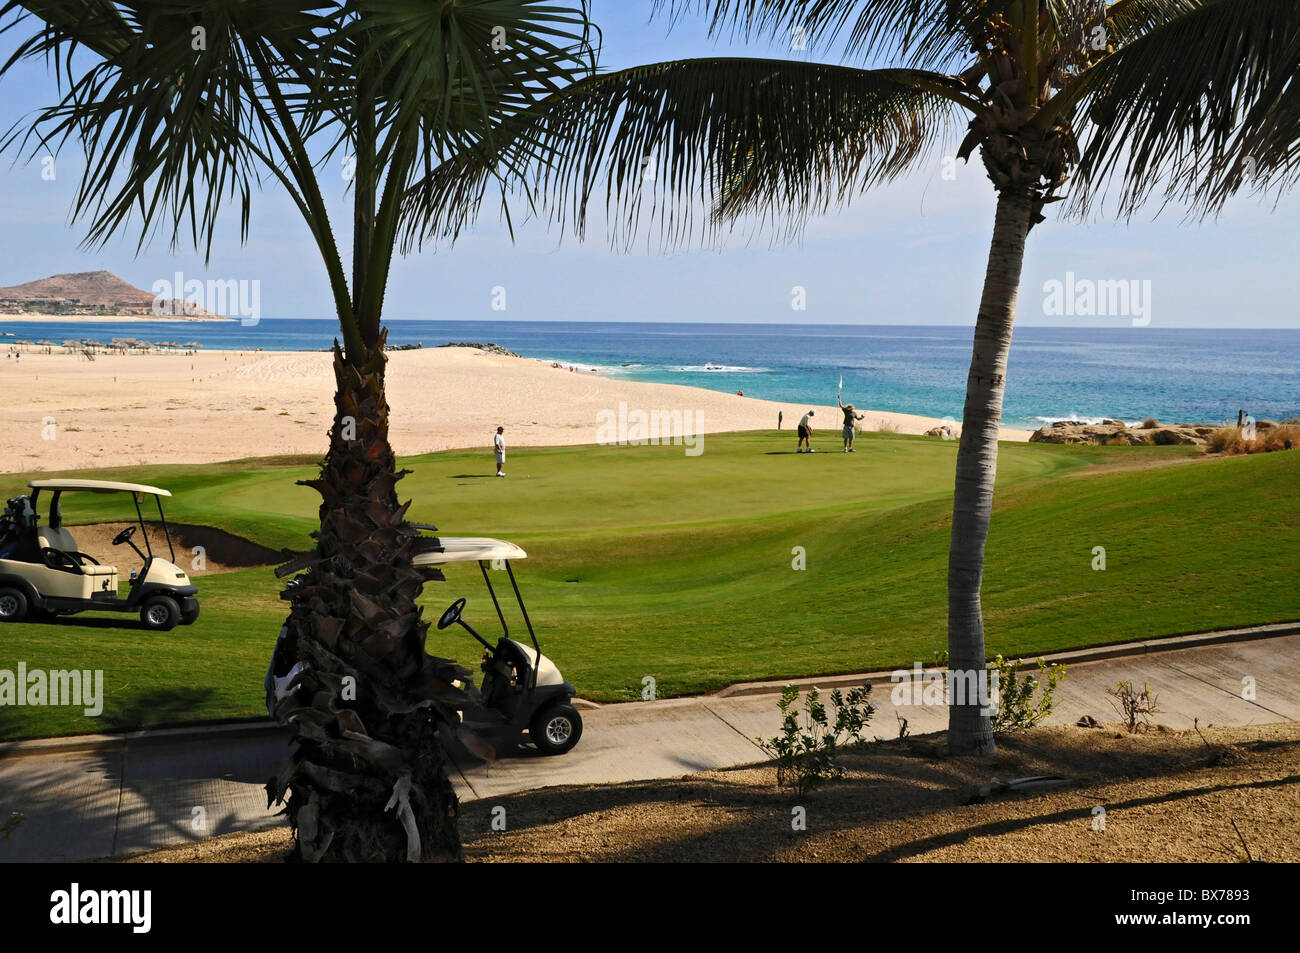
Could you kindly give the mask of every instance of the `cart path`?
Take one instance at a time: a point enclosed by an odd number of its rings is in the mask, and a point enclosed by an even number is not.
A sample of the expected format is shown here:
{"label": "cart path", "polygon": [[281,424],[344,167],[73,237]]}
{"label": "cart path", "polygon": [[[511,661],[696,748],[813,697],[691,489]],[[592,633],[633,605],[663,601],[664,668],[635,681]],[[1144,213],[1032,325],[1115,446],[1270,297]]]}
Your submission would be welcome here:
{"label": "cart path", "polygon": [[[0,815],[19,810],[28,817],[8,842],[0,843],[0,861],[74,860],[125,854],[241,830],[262,830],[284,822],[267,808],[264,782],[289,752],[287,734],[279,728],[254,726],[197,740],[193,734],[171,740],[127,741],[109,748],[0,758]],[[488,799],[547,785],[603,783],[664,778],[766,760],[753,738],[776,734],[780,724],[776,695],[739,693],[733,688],[727,694],[612,705],[584,711],[584,736],[575,751],[553,759],[526,751],[488,765],[461,754],[452,780],[463,799]],[[1152,684],[1163,710],[1157,721],[1174,728],[1190,728],[1195,717],[1203,724],[1244,725],[1300,720],[1300,633],[1255,640],[1206,645],[1069,664],[1068,678],[1059,686],[1053,723],[1072,723],[1086,713],[1106,722],[1115,719],[1103,691],[1121,680]],[[912,735],[945,728],[947,715],[943,707],[894,707],[888,680],[876,682],[872,701],[878,707],[868,733],[896,737],[899,716],[907,718]],[[1255,699],[1242,698],[1246,679],[1254,680]]]}

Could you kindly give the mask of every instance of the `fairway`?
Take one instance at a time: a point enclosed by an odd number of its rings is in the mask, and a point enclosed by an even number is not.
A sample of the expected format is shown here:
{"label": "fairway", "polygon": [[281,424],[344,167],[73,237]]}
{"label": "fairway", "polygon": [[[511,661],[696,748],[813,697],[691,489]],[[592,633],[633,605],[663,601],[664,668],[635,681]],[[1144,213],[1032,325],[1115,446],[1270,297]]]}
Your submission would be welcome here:
{"label": "fairway", "polygon": [[[514,448],[504,480],[494,479],[491,455],[456,451],[401,461],[412,473],[398,487],[415,520],[435,524],[447,535],[501,535],[529,550],[516,572],[544,648],[584,697],[604,702],[639,698],[645,676],[654,677],[660,697],[702,692],[741,680],[782,678],[927,663],[945,645],[945,579],[955,443],[929,438],[864,433],[854,453],[793,454],[793,434],[765,432],[706,436],[701,456],[686,456],[681,446]],[[1300,618],[1300,516],[1292,500],[1300,478],[1300,453],[1203,460],[1182,447],[1108,448],[1005,443],[1001,446],[997,508],[989,541],[984,589],[988,652],[1020,655],[1192,631]],[[194,626],[160,634],[139,630],[133,617],[109,616],[0,627],[0,669],[103,669],[107,698],[99,719],[69,708],[0,708],[0,738],[75,733],[260,715],[266,658],[288,608],[268,567],[198,577],[203,614]],[[313,475],[312,461],[296,459],[106,470],[76,474],[157,484],[173,491],[167,517],[174,522],[215,526],[277,549],[309,547],[318,497],[294,482]],[[459,566],[424,591],[425,618],[433,618],[457,596],[469,597],[465,619],[490,637],[498,628],[476,566]],[[128,498],[82,495],[64,501],[69,524],[130,519]],[[473,665],[480,654],[468,636],[432,631],[428,649]],[[23,491],[28,474],[0,477],[6,499]],[[1105,570],[1093,569],[1095,547],[1105,547]]]}

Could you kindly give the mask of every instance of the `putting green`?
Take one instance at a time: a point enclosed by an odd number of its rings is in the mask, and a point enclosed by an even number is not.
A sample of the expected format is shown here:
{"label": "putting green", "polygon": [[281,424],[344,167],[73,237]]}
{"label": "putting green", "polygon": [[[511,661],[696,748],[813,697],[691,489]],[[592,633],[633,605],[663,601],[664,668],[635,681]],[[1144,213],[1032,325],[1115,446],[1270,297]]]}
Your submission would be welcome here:
{"label": "putting green", "polygon": [[[455,451],[402,461],[413,473],[399,485],[417,520],[436,524],[447,535],[497,535],[519,542],[531,555],[516,571],[544,648],[585,697],[606,701],[639,697],[644,676],[654,676],[660,696],[705,691],[736,681],[862,670],[928,661],[944,645],[945,579],[954,443],[928,438],[866,434],[854,454],[795,455],[792,434],[748,433],[705,437],[703,454],[690,458],[681,447],[579,447],[512,450],[505,480],[494,479],[490,454]],[[1021,655],[1199,630],[1300,618],[1300,512],[1293,503],[1300,453],[1200,460],[1187,448],[1108,448],[1002,444],[997,508],[987,554],[985,601],[989,651]],[[89,719],[79,709],[0,707],[0,738],[108,730],[259,714],[265,660],[286,611],[271,571],[258,568],[199,578],[203,614],[195,626],[157,635],[134,628],[131,616],[79,616],[53,624],[21,624],[0,628],[0,669],[104,669],[104,714]],[[312,475],[312,461],[299,459],[95,471],[93,477],[153,483],[172,490],[168,519],[218,527],[275,548],[308,546],[318,498],[293,482]],[[456,566],[422,598],[431,619],[459,594],[470,598],[465,619],[491,636],[498,627],[475,566]],[[64,502],[70,524],[131,518],[129,500],[85,495]],[[469,636],[431,632],[429,650],[473,663],[479,654]],[[29,475],[0,477],[6,498],[19,492]],[[1106,569],[1093,570],[1095,547],[1105,547]]]}

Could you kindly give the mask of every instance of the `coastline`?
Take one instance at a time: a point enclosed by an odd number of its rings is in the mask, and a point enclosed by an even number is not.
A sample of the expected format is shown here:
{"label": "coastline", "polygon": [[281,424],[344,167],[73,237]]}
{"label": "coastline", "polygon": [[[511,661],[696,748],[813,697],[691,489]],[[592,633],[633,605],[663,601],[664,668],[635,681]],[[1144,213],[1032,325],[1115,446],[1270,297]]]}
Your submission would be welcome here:
{"label": "coastline", "polygon": [[[195,354],[98,354],[93,362],[76,353],[24,353],[21,359],[0,361],[4,389],[10,397],[7,427],[0,431],[0,470],[8,472],[224,461],[272,455],[323,453],[334,410],[331,354],[320,351],[204,351]],[[774,441],[795,442],[794,427],[807,409],[816,409],[815,440],[824,451],[839,451],[841,417],[837,407],[765,401],[686,385],[650,383],[569,371],[532,358],[502,356],[470,348],[427,348],[389,353],[388,389],[394,450],[402,457],[455,449],[488,448],[497,425],[506,427],[507,448],[600,443],[600,417],[634,411],[689,412],[697,433],[771,429]],[[938,418],[863,409],[862,430],[888,429],[918,435],[942,423]],[[1002,440],[1028,440],[1030,430],[1003,429]],[[776,430],[778,412],[785,416],[782,432]]]}

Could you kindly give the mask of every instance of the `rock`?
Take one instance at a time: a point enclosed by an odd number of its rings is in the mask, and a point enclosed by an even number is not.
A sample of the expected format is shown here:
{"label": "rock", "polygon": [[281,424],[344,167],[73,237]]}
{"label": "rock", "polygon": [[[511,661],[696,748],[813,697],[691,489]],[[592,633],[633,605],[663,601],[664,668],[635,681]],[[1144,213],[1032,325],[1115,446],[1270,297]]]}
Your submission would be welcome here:
{"label": "rock", "polygon": [[1088,728],[1104,728],[1104,724],[1094,718],[1090,715],[1084,715],[1076,722],[1076,726]]}
{"label": "rock", "polygon": [[1077,421],[1056,421],[1035,431],[1030,438],[1031,442],[1064,444],[1141,446],[1150,444],[1163,445],[1205,445],[1209,436],[1217,429],[1214,425],[1192,424],[1158,425],[1149,428],[1131,429],[1122,421],[1108,418],[1097,425]]}
{"label": "rock", "polygon": [[925,432],[924,436],[937,437],[949,440],[955,439],[958,435],[957,430],[950,425],[945,424],[931,428]]}
{"label": "rock", "polygon": [[503,356],[516,357],[521,357],[523,356],[494,343],[485,344],[478,342],[448,342],[447,344],[439,345],[439,347],[452,347],[473,348],[481,350],[485,352]]}

